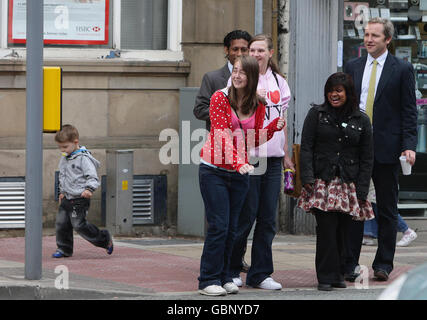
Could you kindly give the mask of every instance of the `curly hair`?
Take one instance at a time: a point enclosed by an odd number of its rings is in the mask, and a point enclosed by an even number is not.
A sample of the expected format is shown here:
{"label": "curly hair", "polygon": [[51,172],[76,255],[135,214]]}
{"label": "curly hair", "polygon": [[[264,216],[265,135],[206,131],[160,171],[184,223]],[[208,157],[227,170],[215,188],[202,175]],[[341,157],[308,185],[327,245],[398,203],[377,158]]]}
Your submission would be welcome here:
{"label": "curly hair", "polygon": [[252,37],[248,32],[241,30],[236,30],[229,32],[225,37],[223,43],[224,41],[224,47],[226,47],[229,49],[233,40],[243,39],[247,41],[249,44],[249,42],[252,38]]}

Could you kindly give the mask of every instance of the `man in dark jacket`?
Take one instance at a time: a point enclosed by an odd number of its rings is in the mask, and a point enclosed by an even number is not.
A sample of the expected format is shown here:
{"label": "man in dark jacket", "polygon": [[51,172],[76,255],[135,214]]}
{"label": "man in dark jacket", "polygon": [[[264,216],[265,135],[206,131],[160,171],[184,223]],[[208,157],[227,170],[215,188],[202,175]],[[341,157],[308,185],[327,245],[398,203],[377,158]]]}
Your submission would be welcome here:
{"label": "man in dark jacket", "polygon": [[[387,281],[392,270],[396,244],[397,225],[398,181],[400,167],[399,156],[404,155],[412,166],[415,162],[417,138],[417,113],[415,93],[415,77],[412,65],[406,61],[396,58],[388,52],[387,47],[392,40],[394,29],[393,24],[388,20],[380,18],[374,18],[367,23],[364,35],[364,43],[369,55],[349,61],[345,67],[345,71],[352,76],[356,91],[360,96],[360,108],[370,116],[373,127],[374,149],[374,166],[372,178],[375,186],[377,206],[378,210],[377,217],[379,229],[378,240],[378,248],[372,266],[375,278],[380,281]],[[363,236],[363,223],[355,222],[350,237],[352,238],[347,258],[347,280],[354,281],[357,274],[353,270],[358,264]]]}
{"label": "man in dark jacket", "polygon": [[207,130],[210,130],[209,110],[210,98],[215,91],[225,88],[230,77],[235,59],[242,55],[247,55],[249,52],[248,44],[252,37],[248,32],[240,30],[234,30],[226,35],[224,39],[224,51],[227,59],[227,63],[222,68],[206,73],[203,77],[201,86],[198,95],[197,95],[193,112],[197,119],[206,121],[206,126]]}

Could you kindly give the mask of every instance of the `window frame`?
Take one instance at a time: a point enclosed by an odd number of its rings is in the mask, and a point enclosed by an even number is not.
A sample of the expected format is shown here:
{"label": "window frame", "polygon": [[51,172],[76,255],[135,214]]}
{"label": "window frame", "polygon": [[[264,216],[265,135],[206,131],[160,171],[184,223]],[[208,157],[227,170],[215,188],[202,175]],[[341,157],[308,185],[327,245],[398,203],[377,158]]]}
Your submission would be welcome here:
{"label": "window frame", "polygon": [[[101,59],[106,56],[112,51],[116,50],[120,50],[121,54],[120,60],[127,60],[162,61],[183,61],[183,55],[181,43],[182,39],[182,0],[168,0],[168,24],[167,28],[168,32],[167,46],[167,50],[124,50],[120,49],[121,23],[121,0],[110,0],[111,11],[113,9],[111,26],[112,30],[112,48],[98,48],[94,49],[90,48],[56,47],[44,47],[44,59],[83,59],[87,60],[94,59]],[[12,55],[13,51],[20,58],[26,58],[26,48],[8,47],[8,0],[1,0],[1,22],[0,26],[1,30],[0,39],[0,59],[13,59]]]}

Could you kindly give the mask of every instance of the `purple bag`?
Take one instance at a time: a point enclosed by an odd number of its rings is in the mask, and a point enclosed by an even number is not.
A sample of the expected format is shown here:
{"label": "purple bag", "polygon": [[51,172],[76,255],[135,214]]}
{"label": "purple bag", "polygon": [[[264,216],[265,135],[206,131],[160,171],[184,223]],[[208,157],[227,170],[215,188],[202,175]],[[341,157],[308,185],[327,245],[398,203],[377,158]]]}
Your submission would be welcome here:
{"label": "purple bag", "polygon": [[286,194],[290,194],[294,192],[294,188],[295,186],[294,181],[294,177],[295,171],[291,169],[285,169],[284,172],[284,193]]}

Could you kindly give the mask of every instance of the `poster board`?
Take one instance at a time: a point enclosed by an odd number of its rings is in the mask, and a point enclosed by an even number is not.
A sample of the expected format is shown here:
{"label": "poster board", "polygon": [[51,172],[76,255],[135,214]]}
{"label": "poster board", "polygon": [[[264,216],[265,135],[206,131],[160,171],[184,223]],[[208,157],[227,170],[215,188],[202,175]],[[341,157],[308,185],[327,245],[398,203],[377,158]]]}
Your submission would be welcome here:
{"label": "poster board", "polygon": [[[44,44],[51,44],[78,45],[108,45],[109,23],[109,0],[44,0]],[[8,42],[13,44],[20,43],[26,43],[26,6],[27,0],[9,0],[8,29]]]}

